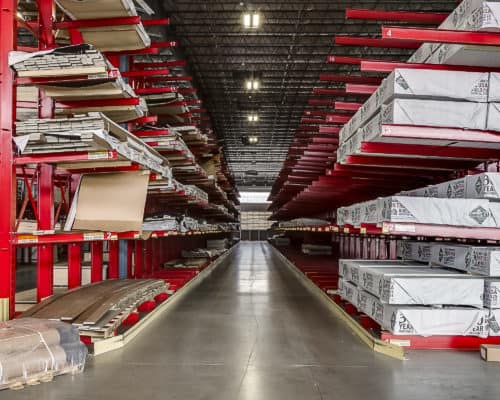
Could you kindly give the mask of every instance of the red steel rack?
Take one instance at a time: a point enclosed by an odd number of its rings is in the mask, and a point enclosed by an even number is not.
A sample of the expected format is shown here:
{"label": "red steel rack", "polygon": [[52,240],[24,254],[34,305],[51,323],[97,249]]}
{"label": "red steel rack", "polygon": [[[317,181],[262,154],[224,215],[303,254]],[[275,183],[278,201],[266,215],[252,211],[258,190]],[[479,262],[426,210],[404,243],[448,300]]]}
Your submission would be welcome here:
{"label": "red steel rack", "polygon": [[[54,245],[67,245],[68,261],[68,287],[73,288],[81,285],[82,243],[89,243],[91,251],[91,282],[102,281],[103,245],[106,241],[109,251],[109,278],[119,278],[119,241],[127,241],[127,278],[151,276],[167,261],[179,257],[182,249],[189,249],[202,246],[203,237],[225,237],[230,233],[222,230],[181,232],[173,231],[150,232],[147,236],[140,232],[55,232],[55,223],[62,212],[68,209],[71,193],[74,188],[75,176],[84,172],[105,172],[138,170],[140,165],[132,163],[130,167],[87,169],[60,171],[54,164],[61,162],[81,162],[96,158],[96,154],[81,152],[25,156],[15,156],[13,141],[15,135],[16,105],[15,85],[29,85],[56,82],[73,82],[93,77],[29,78],[16,78],[8,63],[9,53],[16,50],[32,51],[53,49],[56,45],[54,33],[57,28],[69,30],[72,44],[80,44],[83,40],[78,28],[142,24],[146,26],[170,24],[169,19],[142,19],[138,16],[89,20],[57,20],[54,0],[37,0],[38,22],[26,22],[17,17],[17,0],[4,0],[0,13],[0,25],[2,29],[2,39],[0,46],[0,193],[0,321],[15,317],[16,269],[16,248],[33,247],[37,249],[37,299],[41,300],[53,293]],[[134,55],[156,55],[160,47],[177,47],[177,41],[154,42],[146,49],[107,53],[107,57],[115,67],[109,71],[107,79],[113,79],[119,75],[120,57],[127,57],[131,69],[122,72],[122,76],[128,78],[137,95],[178,92],[188,96],[197,94],[195,88],[178,88],[175,82],[193,80],[190,76],[172,76],[170,68],[186,66],[186,61],[181,60],[153,63],[134,63]],[[225,176],[219,180],[230,195],[231,203],[220,187],[215,184],[212,203],[194,205],[213,217],[232,222],[237,212],[234,206],[237,201],[232,179]],[[20,178],[29,189],[19,212],[19,219],[28,206],[32,206],[38,225],[38,230],[32,234],[16,234],[18,214],[16,208],[16,183]],[[132,105],[140,102],[137,97],[131,99],[67,102],[62,103],[65,107],[82,106]],[[53,118],[56,104],[51,98],[45,97],[41,91],[38,104],[22,104],[28,107],[38,107],[39,118]],[[22,27],[29,30],[39,43],[39,49],[17,47],[17,30]],[[158,117],[153,114],[128,122],[129,131],[136,131],[146,124],[157,124]],[[210,121],[203,121],[202,129],[210,132],[209,144],[202,148],[204,152],[218,151],[211,129]],[[119,157],[115,151],[100,152],[99,161],[113,161]],[[232,213],[212,213],[213,203],[219,204],[224,201]],[[55,204],[55,189],[61,191],[62,202]],[[185,99],[192,105],[199,106],[199,100]],[[38,188],[35,197],[30,193],[33,187]],[[196,107],[192,113],[200,113],[205,111]],[[228,174],[227,168],[223,165],[223,174]],[[164,86],[152,85],[153,81]],[[186,209],[192,206],[186,203]]]}

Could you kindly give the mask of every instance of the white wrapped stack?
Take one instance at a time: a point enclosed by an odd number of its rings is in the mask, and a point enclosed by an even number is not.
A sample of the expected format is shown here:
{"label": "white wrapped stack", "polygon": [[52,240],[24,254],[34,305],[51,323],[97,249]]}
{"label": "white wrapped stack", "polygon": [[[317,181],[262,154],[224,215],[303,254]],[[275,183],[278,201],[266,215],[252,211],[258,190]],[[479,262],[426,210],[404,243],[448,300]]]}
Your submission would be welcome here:
{"label": "white wrapped stack", "polygon": [[25,384],[50,379],[54,376],[67,373],[74,373],[83,371],[87,354],[87,347],[80,342],[78,329],[69,324],[56,321],[28,318],[24,318],[2,323],[0,323],[0,388],[19,387]]}
{"label": "white wrapped stack", "polygon": [[428,242],[399,240],[397,243],[397,257],[404,260],[409,260],[426,263],[430,262],[431,255],[431,251],[432,243]]}

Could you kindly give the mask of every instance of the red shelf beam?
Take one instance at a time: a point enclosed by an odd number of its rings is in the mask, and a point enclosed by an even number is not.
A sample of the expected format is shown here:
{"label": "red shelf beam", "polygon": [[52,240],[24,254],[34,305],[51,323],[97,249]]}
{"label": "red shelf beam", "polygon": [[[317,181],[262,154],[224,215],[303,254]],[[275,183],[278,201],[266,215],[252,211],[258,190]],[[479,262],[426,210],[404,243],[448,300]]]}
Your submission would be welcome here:
{"label": "red shelf beam", "polygon": [[379,85],[382,81],[382,78],[376,77],[370,77],[351,75],[330,74],[324,73],[326,74],[320,74],[319,81],[336,82],[348,83],[365,84],[375,84]]}
{"label": "red shelf beam", "polygon": [[348,102],[334,102],[334,109],[336,110],[349,111],[357,111],[362,105],[362,103]]}
{"label": "red shelf beam", "polygon": [[398,62],[384,61],[362,60],[360,65],[361,65],[361,72],[385,72],[389,73],[398,68],[433,70],[458,71],[475,72],[500,72],[500,68],[467,66],[439,64],[426,64],[412,63]]}
{"label": "red shelf beam", "polygon": [[356,19],[382,21],[390,21],[407,22],[421,24],[439,25],[447,18],[449,14],[445,13],[418,12],[396,11],[388,11],[364,9],[346,9],[346,19]]}
{"label": "red shelf beam", "polygon": [[175,93],[179,90],[177,86],[166,86],[164,87],[146,88],[142,88],[134,89],[135,93],[139,95],[159,94],[164,93]]}
{"label": "red shelf beam", "polygon": [[418,49],[421,45],[412,40],[396,40],[392,38],[372,38],[366,37],[344,36],[336,36],[334,39],[334,45],[358,46],[375,47],[393,48],[414,49]]}
{"label": "red shelf beam", "polygon": [[184,67],[188,65],[188,62],[185,60],[172,60],[174,61],[154,62],[140,62],[134,63],[134,66],[144,69],[147,68],[162,68],[166,67],[170,68],[179,67]]}
{"label": "red shelf beam", "polygon": [[477,45],[496,46],[500,45],[500,33],[486,32],[463,31],[443,30],[424,28],[398,27],[389,26],[382,27],[382,36],[383,40],[393,40],[396,42],[404,42],[408,41],[413,42],[418,46],[422,43],[439,43],[460,44]]}
{"label": "red shelf beam", "polygon": [[370,95],[374,93],[377,89],[378,87],[377,85],[357,84],[346,84],[346,92],[350,93],[351,94],[357,94]]}
{"label": "red shelf beam", "polygon": [[153,69],[149,70],[142,70],[124,71],[120,74],[124,77],[138,77],[151,76],[166,75],[170,74],[171,71],[168,69]]}

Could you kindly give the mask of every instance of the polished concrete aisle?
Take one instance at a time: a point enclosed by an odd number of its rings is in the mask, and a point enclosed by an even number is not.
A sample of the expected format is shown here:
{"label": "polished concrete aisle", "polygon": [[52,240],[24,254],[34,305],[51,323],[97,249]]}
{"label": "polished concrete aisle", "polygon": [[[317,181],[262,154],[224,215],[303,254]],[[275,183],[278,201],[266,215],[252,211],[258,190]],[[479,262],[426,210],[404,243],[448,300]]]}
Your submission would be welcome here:
{"label": "polished concrete aisle", "polygon": [[6,391],[0,394],[1,399],[72,400],[104,399],[137,400],[300,400],[319,399],[358,400],[375,399],[379,400],[496,399],[500,396],[500,367],[482,362],[477,353],[439,352],[411,353],[409,361],[401,362],[373,353],[355,337],[320,303],[306,291],[298,280],[276,256],[268,244],[260,243],[243,243],[213,274],[187,297],[174,306],[125,349],[91,360],[84,374],[73,377],[61,376],[52,383],[27,388],[18,392]]}

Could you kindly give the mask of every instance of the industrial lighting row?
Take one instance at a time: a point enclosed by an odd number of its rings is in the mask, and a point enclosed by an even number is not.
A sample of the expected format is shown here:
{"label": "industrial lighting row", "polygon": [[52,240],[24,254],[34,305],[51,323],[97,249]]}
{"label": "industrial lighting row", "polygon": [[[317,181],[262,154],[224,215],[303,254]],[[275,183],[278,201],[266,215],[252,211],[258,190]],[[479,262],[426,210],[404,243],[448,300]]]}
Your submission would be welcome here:
{"label": "industrial lighting row", "polygon": [[[248,12],[243,14],[243,25],[245,29],[259,29],[261,22],[261,17],[259,13],[252,13]],[[251,91],[256,91],[260,89],[260,81],[252,77],[245,82],[245,86],[246,90]],[[259,143],[259,136],[247,136],[247,145],[255,145]],[[248,122],[259,122],[259,116],[255,114],[248,115]]]}

